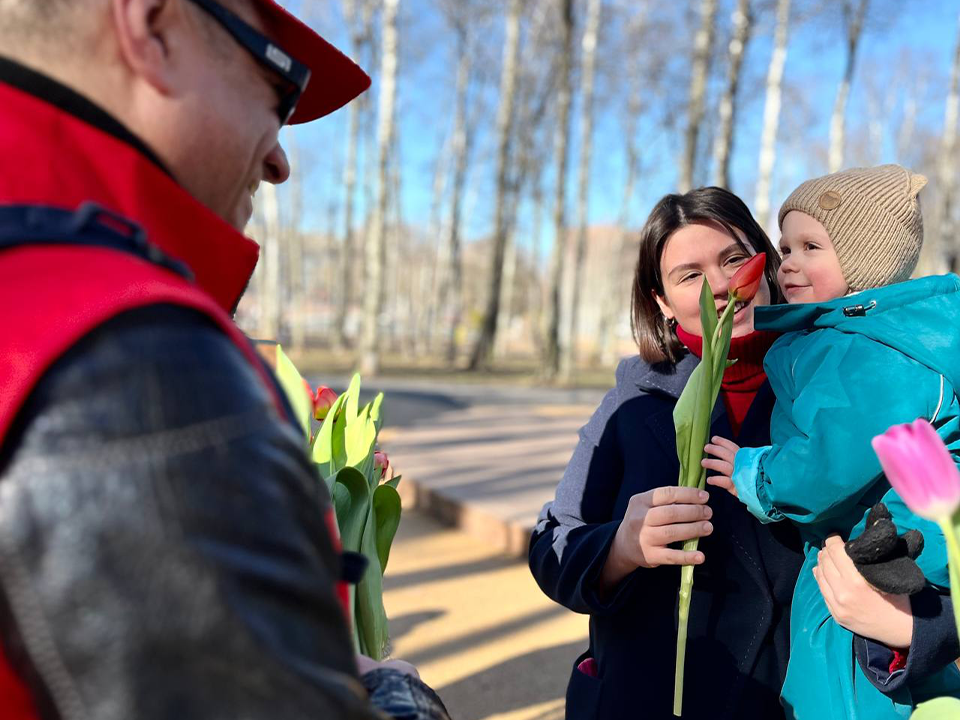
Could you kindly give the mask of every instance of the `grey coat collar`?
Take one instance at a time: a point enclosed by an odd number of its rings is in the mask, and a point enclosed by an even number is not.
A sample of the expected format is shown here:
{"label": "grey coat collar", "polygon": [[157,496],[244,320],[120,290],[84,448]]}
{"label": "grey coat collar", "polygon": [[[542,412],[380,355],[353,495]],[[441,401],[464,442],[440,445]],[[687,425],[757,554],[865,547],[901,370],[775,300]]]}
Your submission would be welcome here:
{"label": "grey coat collar", "polygon": [[667,362],[649,364],[638,358],[636,364],[633,368],[633,382],[640,391],[664,394],[675,399],[679,397],[694,368],[698,365],[699,359],[691,353],[687,353],[674,365]]}

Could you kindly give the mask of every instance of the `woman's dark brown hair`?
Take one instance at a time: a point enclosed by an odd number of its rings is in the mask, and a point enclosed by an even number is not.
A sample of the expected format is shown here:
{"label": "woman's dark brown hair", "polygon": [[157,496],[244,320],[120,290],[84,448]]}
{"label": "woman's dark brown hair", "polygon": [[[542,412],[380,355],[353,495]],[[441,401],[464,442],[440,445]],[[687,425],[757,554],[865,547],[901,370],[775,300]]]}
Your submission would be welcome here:
{"label": "woman's dark brown hair", "polygon": [[664,296],[663,281],[661,275],[661,257],[667,241],[675,231],[692,224],[714,224],[719,226],[747,251],[744,239],[754,252],[766,252],[765,276],[770,289],[772,303],[783,302],[777,280],[777,270],[780,264],[780,256],[743,201],[731,192],[718,187],[702,187],[683,194],[669,194],[662,198],[652,210],[640,234],[639,251],[633,282],[631,324],[641,357],[649,363],[665,362],[676,363],[682,355],[683,346],[677,336],[674,328],[662,314],[654,296]]}

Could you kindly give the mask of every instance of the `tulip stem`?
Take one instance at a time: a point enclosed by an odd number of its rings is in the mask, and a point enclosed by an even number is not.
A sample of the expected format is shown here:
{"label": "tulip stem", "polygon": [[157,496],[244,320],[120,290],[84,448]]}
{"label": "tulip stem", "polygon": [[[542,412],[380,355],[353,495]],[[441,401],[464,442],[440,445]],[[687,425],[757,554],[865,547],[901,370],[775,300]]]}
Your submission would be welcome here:
{"label": "tulip stem", "polygon": [[948,550],[948,558],[950,582],[950,591],[954,612],[956,624],[960,632],[960,565],[960,544],[957,537],[955,520],[960,518],[960,511],[953,518],[947,517],[941,519],[939,523],[945,538]]}

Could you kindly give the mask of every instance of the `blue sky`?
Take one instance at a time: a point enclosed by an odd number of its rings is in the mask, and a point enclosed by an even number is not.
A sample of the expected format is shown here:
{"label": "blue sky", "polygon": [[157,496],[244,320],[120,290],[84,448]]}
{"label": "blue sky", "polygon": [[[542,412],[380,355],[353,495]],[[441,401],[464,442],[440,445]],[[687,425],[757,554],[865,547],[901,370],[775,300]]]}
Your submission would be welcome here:
{"label": "blue sky", "polygon": [[[874,144],[881,148],[879,156],[870,156],[870,161],[916,163],[922,136],[941,133],[960,2],[884,3],[889,10],[864,35],[847,116],[849,145],[861,144],[870,114],[882,119]],[[430,225],[434,167],[439,149],[452,122],[454,60],[452,46],[441,16],[429,0],[402,0],[401,63],[398,91],[403,216],[406,223],[428,229]],[[826,172],[825,154],[830,113],[843,68],[843,49],[838,10],[792,27],[785,72],[785,84],[772,197],[773,208],[799,181]],[[346,110],[294,131],[304,180],[305,226],[309,229],[341,231],[342,219],[331,213],[331,206],[342,206],[341,176],[346,142]],[[772,13],[766,13],[747,52],[732,167],[732,189],[753,206],[765,77],[772,43]],[[498,17],[481,30],[486,40],[479,58],[489,77],[483,96],[487,104],[468,181],[465,222],[468,241],[489,234],[492,225],[494,117],[503,20]],[[618,218],[624,176],[622,123],[616,106],[625,91],[608,82],[598,90],[608,99],[596,116],[589,216],[591,224],[612,224]],[[661,195],[675,190],[677,161],[682,149],[681,126],[666,132],[649,119],[641,122],[641,172],[631,209],[631,222],[637,226]],[[347,47],[339,3],[304,0],[285,3],[296,10],[308,7],[307,19],[323,35],[342,47]],[[916,106],[916,138],[902,158],[895,147],[905,107],[912,99]],[[568,193],[568,219],[574,219],[578,104],[575,99]],[[519,243],[530,242],[530,207],[521,208]],[[688,64],[685,51],[668,59],[681,76]],[[552,239],[547,206],[542,238],[548,244]],[[370,99],[376,107],[377,68],[367,68],[375,80]],[[875,111],[870,108],[871,98],[881,98],[888,106]],[[656,111],[660,98],[651,94],[645,102]],[[548,168],[544,187],[553,187],[552,168]]]}

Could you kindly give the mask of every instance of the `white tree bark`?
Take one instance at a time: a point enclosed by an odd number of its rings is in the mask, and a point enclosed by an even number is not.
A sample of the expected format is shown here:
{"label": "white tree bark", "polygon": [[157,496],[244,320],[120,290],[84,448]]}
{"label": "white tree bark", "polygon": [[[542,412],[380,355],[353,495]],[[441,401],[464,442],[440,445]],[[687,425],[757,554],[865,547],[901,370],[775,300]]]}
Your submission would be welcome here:
{"label": "white tree bark", "polygon": [[942,136],[938,168],[938,201],[936,209],[936,234],[925,243],[921,266],[921,271],[928,273],[939,273],[947,270],[956,271],[958,251],[958,243],[953,215],[953,204],[956,187],[957,169],[956,165],[957,151],[958,111],[960,111],[960,29],[958,29],[957,41],[952,66],[950,86],[945,105],[944,127]]}
{"label": "white tree bark", "polygon": [[719,122],[714,144],[712,184],[726,188],[730,188],[730,160],[733,148],[738,89],[742,67],[753,24],[753,16],[750,5],[750,0],[738,0],[732,19],[733,32],[728,47],[728,63],[726,83],[718,108]]}
{"label": "white tree bark", "polygon": [[707,75],[711,49],[715,32],[717,4],[716,0],[701,0],[700,10],[701,24],[694,39],[694,54],[691,77],[686,129],[685,134],[685,146],[678,185],[681,192],[688,192],[693,186],[700,129],[704,114]]}
{"label": "white tree bark", "polygon": [[281,322],[281,238],[281,227],[276,185],[264,181],[260,187],[264,219],[264,273],[260,304],[261,310],[260,337],[267,340],[278,340]]}
{"label": "white tree bark", "polygon": [[845,138],[845,114],[854,73],[857,53],[869,0],[844,0],[843,5],[844,22],[847,34],[846,41],[846,58],[844,75],[838,88],[830,125],[829,164],[829,173],[839,171],[843,165]]}
{"label": "white tree bark", "polygon": [[559,373],[561,381],[568,381],[572,376],[576,359],[576,349],[579,330],[579,317],[582,293],[583,273],[587,239],[593,124],[594,82],[596,63],[596,52],[599,36],[602,5],[600,0],[588,0],[586,23],[582,40],[580,139],[580,153],[578,173],[578,229],[574,259],[574,279],[570,289],[571,297],[569,301],[569,329],[567,335],[569,342],[564,345],[561,352]]}
{"label": "white tree bark", "polygon": [[573,0],[558,0],[558,8],[561,14],[562,40],[558,62],[557,85],[557,110],[554,141],[555,169],[554,220],[554,246],[552,255],[550,287],[547,308],[543,372],[546,379],[553,380],[559,371],[560,355],[560,324],[562,313],[561,289],[563,280],[566,239],[566,182],[570,128],[571,86],[571,77],[573,58]]}
{"label": "white tree bark", "polygon": [[453,144],[454,166],[450,202],[450,212],[447,229],[446,258],[448,264],[444,277],[444,285],[441,294],[441,306],[450,315],[445,327],[445,357],[448,364],[454,366],[457,356],[457,330],[462,320],[463,305],[462,286],[463,278],[461,236],[463,198],[472,140],[473,128],[467,117],[467,102],[472,72],[471,55],[469,44],[469,22],[461,22],[457,28],[458,59]]}
{"label": "white tree bark", "polygon": [[382,59],[380,79],[378,146],[378,194],[371,235],[366,244],[366,279],[364,291],[364,322],[361,340],[360,369],[365,376],[376,375],[380,367],[379,321],[385,295],[386,217],[389,209],[390,161],[394,135],[394,115],[398,53],[398,12],[399,0],[383,0],[382,33]]}
{"label": "white tree bark", "polygon": [[760,226],[766,229],[770,221],[770,194],[772,173],[776,156],[776,144],[779,121],[783,75],[787,52],[791,0],[778,0],[774,47],[768,69],[758,174],[754,206],[757,219]]}
{"label": "white tree bark", "polygon": [[508,193],[509,155],[513,131],[518,79],[518,60],[520,48],[520,29],[523,0],[510,0],[507,12],[503,63],[500,86],[500,103],[496,122],[498,141],[496,167],[496,186],[494,232],[490,265],[486,307],[479,338],[473,350],[469,366],[472,371],[488,365],[492,355],[496,336],[509,219],[507,209],[511,205]]}

